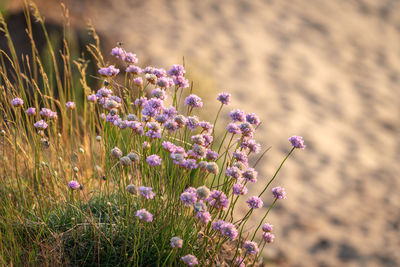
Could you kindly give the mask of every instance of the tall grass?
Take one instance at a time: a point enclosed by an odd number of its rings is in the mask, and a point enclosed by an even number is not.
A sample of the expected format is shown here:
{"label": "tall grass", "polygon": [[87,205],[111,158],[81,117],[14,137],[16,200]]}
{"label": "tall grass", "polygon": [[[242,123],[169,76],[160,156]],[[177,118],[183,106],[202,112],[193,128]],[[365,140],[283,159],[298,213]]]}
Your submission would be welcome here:
{"label": "tall grass", "polygon": [[[183,66],[175,65],[167,71],[152,67],[138,68],[136,56],[118,47],[112,49],[113,63],[124,67],[119,70],[106,63],[100,51],[100,41],[92,26],[89,32],[93,39],[79,55],[90,54],[94,60],[90,62],[83,58],[72,58],[69,50],[68,27],[65,27],[62,51],[55,51],[40,13],[32,3],[25,10],[27,21],[26,32],[31,41],[31,55],[17,55],[4,18],[0,16],[0,29],[8,39],[9,53],[1,50],[0,85],[2,90],[0,111],[2,116],[0,152],[1,156],[0,219],[0,261],[1,265],[30,266],[176,266],[180,265],[221,266],[225,264],[232,266],[257,265],[264,246],[272,242],[274,237],[267,225],[262,225],[275,202],[286,197],[284,189],[275,186],[272,194],[264,196],[283,164],[296,148],[304,148],[301,137],[293,137],[287,155],[269,182],[259,181],[260,195],[247,198],[246,184],[257,181],[257,173],[248,162],[248,157],[261,151],[253,136],[260,122],[255,114],[246,114],[240,110],[234,110],[230,113],[232,120],[228,125],[218,117],[222,109],[226,109],[230,102],[230,95],[226,93],[219,94],[220,107],[209,121],[200,121],[202,99],[192,94],[185,98],[182,93],[192,91]],[[32,15],[43,26],[49,57],[39,54],[34,41],[30,19]],[[86,80],[93,78],[86,72],[89,64],[96,64],[100,73],[94,78],[102,82],[99,88],[91,88]],[[250,233],[246,224],[254,212],[265,214],[255,231]],[[248,200],[249,210],[244,216],[235,212],[237,203]],[[261,196],[274,200],[267,210],[262,210]],[[223,131],[223,136],[216,136],[216,128]],[[68,11],[64,9],[64,16],[68,22]],[[256,165],[267,150],[258,157]],[[29,106],[37,109],[28,111]],[[5,68],[9,62],[11,69]],[[257,232],[261,226],[263,232]]]}

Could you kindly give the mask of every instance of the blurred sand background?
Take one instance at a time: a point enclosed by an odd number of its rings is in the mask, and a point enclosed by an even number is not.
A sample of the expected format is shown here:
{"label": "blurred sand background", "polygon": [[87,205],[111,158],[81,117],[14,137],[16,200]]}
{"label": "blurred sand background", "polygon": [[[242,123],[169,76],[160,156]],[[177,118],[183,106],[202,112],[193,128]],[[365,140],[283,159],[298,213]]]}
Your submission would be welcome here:
{"label": "blurred sand background", "polygon": [[[290,147],[287,139],[292,135],[302,135],[308,147],[305,151],[295,151],[273,184],[287,188],[288,199],[278,203],[268,220],[275,226],[276,241],[264,250],[272,266],[400,266],[400,260],[400,53],[400,1],[366,0],[276,0],[254,1],[224,0],[219,1],[149,0],[68,0],[73,25],[84,27],[86,19],[91,19],[97,30],[113,44],[122,40],[125,49],[136,53],[141,61],[152,65],[166,68],[175,63],[181,63],[183,55],[189,70],[197,70],[194,92],[204,97],[209,93],[200,92],[196,87],[204,79],[221,91],[233,93],[233,106],[257,113],[263,122],[256,137],[266,147],[273,146],[258,167],[260,174],[259,183],[251,188],[254,193],[259,192],[263,183],[271,176]],[[38,5],[43,15],[50,19],[60,21],[58,1],[39,0]],[[266,206],[271,203],[272,197],[267,194],[264,199]],[[19,5],[11,1],[13,8]]]}

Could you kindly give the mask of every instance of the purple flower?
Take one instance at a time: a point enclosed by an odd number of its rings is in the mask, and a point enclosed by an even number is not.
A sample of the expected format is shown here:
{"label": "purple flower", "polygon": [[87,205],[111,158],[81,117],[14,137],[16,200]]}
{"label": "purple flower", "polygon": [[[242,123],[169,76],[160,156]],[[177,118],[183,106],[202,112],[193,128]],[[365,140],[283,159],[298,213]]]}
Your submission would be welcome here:
{"label": "purple flower", "polygon": [[243,136],[250,137],[254,136],[253,135],[254,130],[250,123],[246,122],[241,123],[239,126],[238,126]]}
{"label": "purple flower", "polygon": [[168,74],[171,76],[183,76],[185,74],[185,70],[183,66],[175,64],[176,65],[174,65],[168,70]]}
{"label": "purple flower", "polygon": [[207,224],[211,219],[211,216],[209,212],[207,211],[203,211],[201,212],[197,212],[195,216],[198,219],[203,223]]}
{"label": "purple flower", "polygon": [[132,64],[136,64],[138,61],[136,54],[130,53],[132,52],[127,52],[122,59],[124,61],[127,63]]}
{"label": "purple flower", "polygon": [[17,97],[17,98],[12,99],[11,104],[12,105],[15,107],[22,107],[24,102],[23,101],[22,99]]}
{"label": "purple flower", "polygon": [[272,192],[274,197],[277,199],[285,199],[287,198],[286,193],[284,188],[280,187],[274,187],[273,189],[272,187]]}
{"label": "purple flower", "polygon": [[174,84],[178,87],[185,88],[189,87],[189,81],[182,76],[174,76],[173,79]]}
{"label": "purple flower", "polygon": [[217,100],[221,102],[221,103],[225,105],[229,105],[231,103],[231,99],[230,101],[231,94],[230,94],[226,92],[223,92],[218,95]]}
{"label": "purple flower", "polygon": [[254,113],[250,113],[246,115],[246,121],[251,124],[256,125],[256,126],[259,125],[260,121],[259,117]]}
{"label": "purple flower", "polygon": [[57,113],[52,111],[51,110],[46,108],[42,108],[40,112],[40,115],[46,118],[53,119],[57,117]]}
{"label": "purple flower", "polygon": [[193,255],[190,254],[186,255],[180,258],[183,260],[185,264],[189,266],[193,266],[198,265],[198,262],[197,258]]}
{"label": "purple flower", "polygon": [[112,91],[112,90],[105,87],[103,87],[99,89],[96,93],[97,98],[106,98],[110,97],[113,92]]}
{"label": "purple flower", "polygon": [[161,87],[162,88],[168,88],[174,85],[173,79],[166,77],[160,77],[157,81],[157,85]]}
{"label": "purple flower", "polygon": [[185,106],[187,105],[193,108],[201,108],[203,105],[203,101],[202,103],[201,98],[196,95],[192,94],[191,94],[184,100],[184,104]]}
{"label": "purple flower", "polygon": [[125,51],[120,47],[114,47],[111,51],[110,55],[111,53],[111,55],[116,57],[118,59],[123,59],[125,55]]}
{"label": "purple flower", "polygon": [[180,162],[180,166],[184,168],[185,169],[195,169],[199,166],[196,164],[196,160],[192,159],[185,159]]}
{"label": "purple flower", "polygon": [[161,69],[153,68],[151,73],[155,75],[158,78],[166,77],[167,75],[167,73],[165,69],[159,68]]}
{"label": "purple flower", "polygon": [[204,129],[202,130],[209,132],[207,133],[211,133],[213,128],[213,126],[210,122],[204,121],[200,121],[199,124],[200,127]]}
{"label": "purple flower", "polygon": [[239,256],[240,257],[236,258],[235,262],[235,266],[237,265],[239,267],[245,267],[244,259],[243,258]]}
{"label": "purple flower", "polygon": [[187,189],[181,194],[180,199],[183,203],[184,201],[185,206],[191,206],[195,204],[196,204],[197,200],[197,196],[196,189],[192,187],[190,187]]}
{"label": "purple flower", "polygon": [[110,65],[110,66],[99,69],[98,73],[103,76],[110,77],[116,76],[119,72],[119,69],[116,68],[112,65]]}
{"label": "purple flower", "polygon": [[250,152],[257,154],[259,153],[261,149],[261,145],[258,143],[253,139],[246,138],[240,143],[240,147],[243,148],[247,148],[251,151]]}
{"label": "purple flower", "polygon": [[228,207],[229,203],[229,202],[225,194],[221,191],[217,190],[213,190],[207,200],[209,202],[210,206],[213,206],[218,209],[221,208],[221,209],[225,209]]}
{"label": "purple flower", "polygon": [[261,208],[263,205],[263,201],[257,196],[251,196],[246,202],[249,206],[249,207],[254,209]]}
{"label": "purple flower", "polygon": [[213,136],[209,134],[203,134],[204,141],[204,145],[205,147],[209,147],[213,140]]}
{"label": "purple flower", "polygon": [[176,108],[172,106],[168,108],[165,108],[163,109],[163,113],[168,116],[168,118],[172,119],[177,113],[176,109],[174,109]]}
{"label": "purple flower", "polygon": [[141,87],[143,84],[143,79],[140,77],[138,77],[134,79],[133,82],[135,85]]}
{"label": "purple flower", "polygon": [[157,166],[161,165],[161,160],[160,156],[154,154],[149,156],[146,159],[146,160],[149,164],[151,166]]}
{"label": "purple flower", "polygon": [[97,102],[97,96],[94,94],[92,94],[87,97],[88,101],[93,103]]}
{"label": "purple flower", "polygon": [[241,110],[237,109],[230,111],[230,116],[233,121],[235,122],[239,121],[237,122],[243,122],[245,119],[245,113]]}
{"label": "purple flower", "polygon": [[28,116],[32,116],[36,114],[36,108],[32,107],[29,107],[26,111],[26,112]]}
{"label": "purple flower", "polygon": [[289,140],[293,146],[293,147],[303,149],[307,146],[304,145],[304,142],[303,137],[299,136],[292,136]]}
{"label": "purple flower", "polygon": [[69,101],[66,103],[66,108],[70,109],[74,109],[76,106],[77,105],[73,102]]}
{"label": "purple flower", "polygon": [[178,124],[175,121],[171,120],[169,120],[165,122],[164,125],[165,129],[169,131],[167,132],[173,133],[171,132],[175,132],[178,128]]}
{"label": "purple flower", "polygon": [[176,148],[175,144],[171,143],[172,142],[163,141],[162,146],[164,149],[166,151],[170,153],[171,153],[175,152]]}
{"label": "purple flower", "polygon": [[140,186],[139,189],[141,195],[147,199],[153,199],[155,195],[154,192],[153,192],[151,187]]}
{"label": "purple flower", "polygon": [[136,216],[141,220],[147,222],[152,222],[153,219],[153,215],[147,211],[145,210],[147,209],[141,209],[136,212]]}
{"label": "purple flower", "polygon": [[233,194],[238,195],[246,195],[248,191],[247,187],[246,187],[243,185],[239,183],[237,183],[232,186],[232,188]]}
{"label": "purple flower", "polygon": [[187,127],[193,131],[194,130],[198,127],[199,121],[197,116],[190,116],[192,117],[187,117],[186,122]]}
{"label": "purple flower", "polygon": [[263,232],[262,235],[263,240],[267,243],[271,243],[273,242],[275,237],[274,234],[273,234],[269,232]]}
{"label": "purple flower", "polygon": [[227,129],[229,133],[236,134],[240,133],[240,130],[238,126],[234,123],[229,123],[231,124],[228,124],[227,128],[225,129]]}
{"label": "purple flower", "polygon": [[273,225],[268,223],[264,223],[262,227],[262,230],[265,232],[271,232],[273,229]]}
{"label": "purple flower", "polygon": [[153,89],[151,93],[154,97],[159,99],[164,100],[166,99],[166,95],[165,91],[159,88],[155,88],[157,89]]}
{"label": "purple flower", "polygon": [[250,182],[254,183],[258,181],[257,180],[258,173],[255,169],[251,168],[249,168],[245,170],[242,174],[242,176],[247,180],[245,181]]}
{"label": "purple flower", "polygon": [[148,101],[146,97],[141,97],[140,99],[136,99],[135,101],[135,105],[139,107],[143,106]]}
{"label": "purple flower", "polygon": [[228,167],[226,170],[226,174],[227,176],[232,178],[233,179],[239,179],[241,176],[241,172],[239,168],[235,167]]}
{"label": "purple flower", "polygon": [[174,248],[182,248],[183,242],[183,241],[180,237],[174,236],[176,237],[172,237],[170,241],[171,247]]}
{"label": "purple flower", "polygon": [[234,239],[237,237],[238,233],[238,232],[234,224],[230,223],[224,223],[221,227],[221,233],[225,236],[233,240]]}
{"label": "purple flower", "polygon": [[142,73],[145,74],[152,74],[152,73],[154,69],[154,67],[148,66],[146,68],[142,70]]}
{"label": "purple flower", "polygon": [[221,231],[223,226],[225,223],[226,222],[220,219],[216,221],[213,223],[213,229],[217,231]]}
{"label": "purple flower", "polygon": [[218,157],[218,152],[210,150],[211,149],[208,149],[206,155],[207,159],[209,159],[211,161],[216,161]]}
{"label": "purple flower", "polygon": [[238,151],[233,152],[233,158],[237,160],[236,161],[242,162],[243,164],[247,165],[248,161],[248,158],[246,152],[237,150]]}
{"label": "purple flower", "polygon": [[80,185],[77,181],[73,180],[69,182],[68,186],[73,190],[79,189],[80,187]]}
{"label": "purple flower", "polygon": [[125,71],[134,75],[136,75],[140,74],[141,70],[141,68],[137,66],[133,65],[129,65],[126,69]]}
{"label": "purple flower", "polygon": [[43,120],[39,120],[41,121],[37,121],[34,125],[35,128],[41,130],[43,130],[47,128],[48,126],[48,124]]}
{"label": "purple flower", "polygon": [[243,247],[249,255],[250,254],[256,254],[260,251],[259,250],[258,246],[256,242],[248,241],[246,241],[243,245]]}

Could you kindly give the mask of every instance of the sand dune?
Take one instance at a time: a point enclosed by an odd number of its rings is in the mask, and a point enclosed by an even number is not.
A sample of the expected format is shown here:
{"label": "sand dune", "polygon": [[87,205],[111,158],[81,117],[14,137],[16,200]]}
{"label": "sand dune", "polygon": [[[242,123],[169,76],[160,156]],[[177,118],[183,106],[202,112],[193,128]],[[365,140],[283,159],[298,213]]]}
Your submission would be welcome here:
{"label": "sand dune", "polygon": [[[235,106],[259,114],[263,122],[257,137],[265,146],[273,146],[260,166],[262,177],[270,177],[289,148],[288,138],[294,134],[304,136],[308,146],[305,151],[297,151],[288,162],[274,184],[286,187],[289,199],[279,203],[268,220],[275,225],[277,240],[265,250],[265,254],[280,266],[398,266],[400,262],[400,182],[399,178],[400,168],[400,1],[355,0],[351,1],[298,0],[288,1],[269,0],[263,1],[183,1],[152,0],[142,1],[120,0],[116,1],[70,0],[71,17],[76,25],[84,25],[84,18],[91,18],[96,28],[114,42],[123,41],[126,49],[134,52],[149,63],[166,67],[181,60],[184,55],[189,69],[202,69],[219,89],[232,92]],[[55,4],[43,0],[38,3],[45,16],[56,19],[58,15],[50,6]],[[253,192],[260,190],[260,184],[252,188]],[[266,205],[271,202],[271,197],[265,196]]]}

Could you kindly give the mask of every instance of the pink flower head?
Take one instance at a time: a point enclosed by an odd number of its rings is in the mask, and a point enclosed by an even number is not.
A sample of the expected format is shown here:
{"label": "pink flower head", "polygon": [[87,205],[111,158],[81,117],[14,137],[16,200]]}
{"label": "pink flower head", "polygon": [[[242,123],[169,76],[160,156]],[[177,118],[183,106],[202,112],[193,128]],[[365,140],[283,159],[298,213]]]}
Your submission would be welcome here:
{"label": "pink flower head", "polygon": [[147,211],[145,210],[147,209],[141,209],[136,212],[136,216],[141,220],[147,222],[152,222],[153,219],[153,215]]}
{"label": "pink flower head", "polygon": [[254,209],[261,208],[263,205],[263,201],[257,196],[251,196],[246,202],[249,206],[249,207]]}
{"label": "pink flower head", "polygon": [[68,186],[73,190],[79,189],[80,187],[80,185],[77,181],[73,180],[69,182]]}
{"label": "pink flower head", "polygon": [[48,124],[43,120],[39,120],[41,121],[37,121],[34,125],[35,128],[39,130],[43,130],[47,128],[48,126]]}
{"label": "pink flower head", "polygon": [[221,103],[225,105],[229,105],[231,103],[231,99],[230,101],[231,94],[230,94],[226,92],[223,92],[218,95],[217,100],[221,102]]}
{"label": "pink flower head", "polygon": [[176,237],[172,237],[170,241],[171,247],[174,248],[182,248],[183,242],[183,241],[180,237],[174,236]]}
{"label": "pink flower head", "polygon": [[272,192],[274,197],[277,199],[285,199],[287,198],[286,193],[284,188],[280,187],[274,187],[273,189],[272,187]]}
{"label": "pink flower head", "polygon": [[293,147],[303,149],[307,146],[303,144],[305,143],[304,142],[303,137],[299,136],[292,136],[289,140],[291,143]]}
{"label": "pink flower head", "polygon": [[15,107],[22,107],[24,102],[23,101],[22,99],[17,97],[17,98],[12,99],[11,104],[12,105]]}
{"label": "pink flower head", "polygon": [[92,94],[87,97],[88,101],[93,103],[97,102],[97,96],[94,94]]}
{"label": "pink flower head", "polygon": [[153,199],[155,195],[154,192],[153,192],[151,187],[140,186],[139,189],[140,194],[147,199]]}
{"label": "pink flower head", "polygon": [[243,245],[243,247],[249,255],[250,254],[256,254],[260,251],[259,250],[258,246],[256,242],[248,241],[246,241]]}
{"label": "pink flower head", "polygon": [[193,255],[190,254],[186,255],[180,258],[183,260],[185,264],[189,266],[193,266],[198,265],[198,262],[197,258]]}
{"label": "pink flower head", "polygon": [[203,105],[203,101],[202,103],[201,98],[196,95],[192,94],[191,94],[184,100],[184,104],[186,107],[186,105],[191,107],[194,108],[201,108]]}
{"label": "pink flower head", "polygon": [[237,109],[230,111],[230,116],[233,121],[236,122],[243,122],[245,119],[245,114],[242,110],[238,109]]}
{"label": "pink flower head", "polygon": [[115,76],[119,73],[119,69],[116,68],[112,65],[110,65],[110,66],[102,68],[99,69],[98,73],[103,76],[107,77],[111,77]]}
{"label": "pink flower head", "polygon": [[246,195],[248,191],[247,187],[239,183],[237,183],[232,186],[232,188],[233,194],[238,195]]}
{"label": "pink flower head", "polygon": [[32,116],[36,114],[36,108],[32,107],[29,107],[26,111],[26,112],[28,116]]}
{"label": "pink flower head", "polygon": [[73,102],[69,101],[66,103],[66,108],[70,109],[74,109],[76,106],[77,105]]}
{"label": "pink flower head", "polygon": [[268,223],[264,223],[262,227],[262,230],[265,232],[271,232],[273,229],[273,225]]}
{"label": "pink flower head", "polygon": [[269,232],[263,232],[262,235],[263,240],[267,243],[271,243],[273,242],[275,237],[274,234],[273,234]]}

